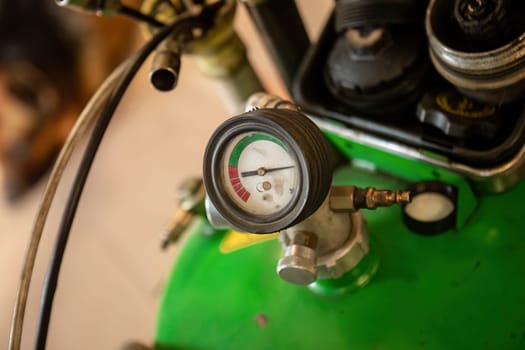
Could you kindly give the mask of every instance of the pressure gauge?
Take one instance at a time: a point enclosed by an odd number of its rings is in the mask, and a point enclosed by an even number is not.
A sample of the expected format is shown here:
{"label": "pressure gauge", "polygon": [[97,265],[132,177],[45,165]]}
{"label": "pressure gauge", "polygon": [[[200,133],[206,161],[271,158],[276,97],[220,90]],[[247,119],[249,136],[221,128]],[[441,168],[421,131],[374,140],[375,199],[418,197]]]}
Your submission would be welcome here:
{"label": "pressure gauge", "polygon": [[205,152],[203,174],[208,198],[219,213],[234,228],[242,231],[256,233],[269,233],[279,231],[303,220],[313,213],[320,206],[327,195],[330,187],[332,174],[329,147],[318,127],[307,117],[296,111],[284,109],[259,109],[230,119],[219,126],[210,139]]}

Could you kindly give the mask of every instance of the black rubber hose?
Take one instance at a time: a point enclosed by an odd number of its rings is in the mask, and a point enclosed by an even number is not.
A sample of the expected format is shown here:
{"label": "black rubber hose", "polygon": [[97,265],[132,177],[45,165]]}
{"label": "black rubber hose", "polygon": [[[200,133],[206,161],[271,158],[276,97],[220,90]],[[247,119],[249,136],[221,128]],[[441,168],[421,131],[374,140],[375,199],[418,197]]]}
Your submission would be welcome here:
{"label": "black rubber hose", "polygon": [[38,322],[35,350],[44,350],[46,346],[49,323],[61,265],[80,198],[92,164],[103,137],[118,105],[135,75],[152,51],[165,39],[171,34],[176,35],[187,29],[198,27],[204,27],[204,18],[192,18],[188,17],[177,21],[160,30],[141,50],[120,84],[104,109],[92,133],[80,164],[65,208],[52,255],[50,264],[43,287]]}

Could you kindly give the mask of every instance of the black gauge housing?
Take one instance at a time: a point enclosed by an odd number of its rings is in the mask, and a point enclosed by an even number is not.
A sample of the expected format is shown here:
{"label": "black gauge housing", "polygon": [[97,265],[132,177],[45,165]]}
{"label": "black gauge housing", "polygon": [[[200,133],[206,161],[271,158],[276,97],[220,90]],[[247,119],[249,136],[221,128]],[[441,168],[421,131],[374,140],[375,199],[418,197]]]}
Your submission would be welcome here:
{"label": "black gauge housing", "polygon": [[[259,109],[231,118],[220,125],[211,137],[205,151],[203,166],[203,177],[208,197],[219,213],[237,230],[253,233],[270,233],[279,231],[291,226],[305,219],[316,211],[325,199],[331,186],[332,174],[329,145],[319,129],[309,118],[297,111],[282,109]],[[297,189],[293,198],[282,210],[272,215],[254,215],[247,212],[234,203],[225,190],[221,173],[221,163],[226,148],[232,139],[241,134],[250,132],[258,132],[265,133],[279,140],[287,148],[297,167]]]}

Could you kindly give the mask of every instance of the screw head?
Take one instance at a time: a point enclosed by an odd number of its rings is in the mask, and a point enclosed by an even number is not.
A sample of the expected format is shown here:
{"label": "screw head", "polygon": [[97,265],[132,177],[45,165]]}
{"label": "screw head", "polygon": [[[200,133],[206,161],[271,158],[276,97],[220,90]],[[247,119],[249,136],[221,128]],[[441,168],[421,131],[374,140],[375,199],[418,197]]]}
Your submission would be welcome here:
{"label": "screw head", "polygon": [[277,271],[280,277],[284,280],[292,284],[305,285],[313,283],[317,277],[316,252],[311,248],[299,245],[291,245],[286,249],[285,256],[278,261]]}

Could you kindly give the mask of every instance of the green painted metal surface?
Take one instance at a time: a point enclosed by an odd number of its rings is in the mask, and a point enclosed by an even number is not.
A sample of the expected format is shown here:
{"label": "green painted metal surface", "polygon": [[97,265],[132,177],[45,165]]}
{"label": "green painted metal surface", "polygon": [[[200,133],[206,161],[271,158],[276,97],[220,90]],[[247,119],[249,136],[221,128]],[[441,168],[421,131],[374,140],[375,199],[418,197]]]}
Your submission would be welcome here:
{"label": "green painted metal surface", "polygon": [[[525,349],[525,214],[524,206],[525,181],[506,194],[479,197],[477,206],[461,229],[432,237],[421,236],[410,232],[403,226],[400,207],[365,212],[371,234],[376,244],[374,248],[381,261],[378,272],[368,285],[353,293],[331,298],[319,297],[304,287],[291,285],[279,279],[275,271],[282,250],[276,240],[226,254],[218,250],[224,234],[204,238],[198,231],[192,233],[175,265],[160,306],[156,338],[157,349],[455,349]],[[402,180],[380,172],[371,173],[357,168],[346,168],[336,174],[335,182],[339,184],[373,185],[384,188],[404,187],[406,180],[417,180],[412,174],[425,171],[420,163],[411,163],[411,178]]]}

